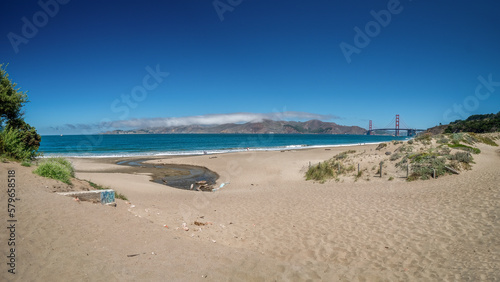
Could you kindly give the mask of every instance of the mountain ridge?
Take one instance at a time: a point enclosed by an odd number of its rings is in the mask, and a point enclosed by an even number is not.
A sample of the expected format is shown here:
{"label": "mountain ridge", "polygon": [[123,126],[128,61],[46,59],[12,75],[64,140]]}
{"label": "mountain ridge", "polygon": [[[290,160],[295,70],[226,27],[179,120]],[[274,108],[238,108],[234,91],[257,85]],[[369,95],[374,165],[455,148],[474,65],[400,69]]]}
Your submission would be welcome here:
{"label": "mountain ridge", "polygon": [[333,122],[325,122],[315,119],[303,122],[295,121],[278,121],[266,119],[259,122],[250,122],[241,124],[231,123],[216,125],[191,125],[179,126],[157,127],[140,129],[126,130],[115,130],[105,132],[101,134],[161,134],[192,133],[233,134],[241,133],[242,134],[268,134],[272,133],[281,134],[346,134],[361,135],[366,134],[366,129],[356,126],[349,126],[339,125]]}

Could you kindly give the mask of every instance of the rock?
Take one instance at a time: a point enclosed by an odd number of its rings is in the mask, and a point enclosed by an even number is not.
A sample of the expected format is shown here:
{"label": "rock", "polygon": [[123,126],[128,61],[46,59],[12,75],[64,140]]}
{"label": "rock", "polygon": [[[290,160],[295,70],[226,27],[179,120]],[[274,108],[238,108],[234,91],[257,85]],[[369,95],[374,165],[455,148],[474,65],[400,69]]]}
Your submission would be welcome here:
{"label": "rock", "polygon": [[391,152],[387,151],[386,153],[385,151],[385,155],[391,155]]}

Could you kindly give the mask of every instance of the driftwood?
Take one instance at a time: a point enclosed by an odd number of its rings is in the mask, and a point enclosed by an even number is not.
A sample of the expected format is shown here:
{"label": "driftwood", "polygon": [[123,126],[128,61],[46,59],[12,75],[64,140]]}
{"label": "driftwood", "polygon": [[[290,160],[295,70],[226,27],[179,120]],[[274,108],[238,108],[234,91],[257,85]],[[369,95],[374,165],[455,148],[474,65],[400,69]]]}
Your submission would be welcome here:
{"label": "driftwood", "polygon": [[455,174],[459,174],[459,172],[447,166],[445,166],[445,168]]}

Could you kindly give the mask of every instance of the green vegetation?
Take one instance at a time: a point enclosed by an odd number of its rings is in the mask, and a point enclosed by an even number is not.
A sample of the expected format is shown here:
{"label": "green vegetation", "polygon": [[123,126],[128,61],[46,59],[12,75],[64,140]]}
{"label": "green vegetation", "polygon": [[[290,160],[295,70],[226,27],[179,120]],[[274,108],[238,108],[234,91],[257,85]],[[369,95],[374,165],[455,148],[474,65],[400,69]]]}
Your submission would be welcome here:
{"label": "green vegetation", "polygon": [[31,161],[25,160],[24,159],[21,163],[21,165],[27,167],[31,167],[32,164]]}
{"label": "green vegetation", "polygon": [[74,175],[74,169],[71,163],[67,160],[63,158],[50,158],[43,161],[33,172],[34,173],[44,177],[55,179],[63,182],[67,184],[72,185],[70,180]]}
{"label": "green vegetation", "polygon": [[[437,147],[428,149],[427,151],[416,153],[405,157],[395,165],[401,170],[406,169],[406,165],[409,164],[411,173],[408,178],[409,181],[419,179],[427,179],[433,176],[434,172],[437,177],[449,173],[445,167],[448,166],[456,170],[466,169],[470,169],[473,159],[470,153],[475,154],[479,154],[481,150],[471,145],[478,143],[483,143],[492,146],[498,146],[492,138],[487,136],[478,135],[474,133],[468,133],[459,132],[435,136],[436,142],[441,145]],[[415,138],[415,140],[427,144],[431,144],[432,136],[427,134]],[[407,150],[400,147],[397,151],[404,152],[402,151],[410,152],[413,150]],[[458,149],[466,152],[458,152],[452,153],[452,149]]]}
{"label": "green vegetation", "polygon": [[465,120],[457,120],[449,124],[449,126],[445,129],[444,133],[470,132],[477,133],[485,133],[496,132],[500,131],[500,112],[495,114],[474,115],[470,116]]}
{"label": "green vegetation", "polygon": [[5,127],[0,133],[0,153],[3,158],[14,160],[28,160],[32,159],[33,155],[31,151],[26,149],[25,145],[22,143],[19,131],[11,127]]}
{"label": "green vegetation", "polygon": [[472,133],[459,133],[447,134],[450,138],[453,145],[457,145],[461,142],[471,145],[475,144],[476,143],[481,143],[492,146],[497,146],[499,145],[495,142],[493,138],[487,136],[481,135],[476,134],[471,132]]}
{"label": "green vegetation", "polygon": [[480,142],[488,145],[497,147],[498,145],[493,139],[487,136],[481,136],[474,133],[469,133],[470,136],[476,140],[476,142]]}
{"label": "green vegetation", "polygon": [[415,180],[419,178],[423,180],[431,178],[434,174],[435,170],[435,177],[443,175],[447,172],[445,167],[446,163],[446,158],[443,157],[436,154],[424,152],[425,153],[419,153],[409,156],[409,158],[411,165],[411,173],[408,177],[408,181]]}
{"label": "green vegetation", "polygon": [[425,145],[431,145],[432,135],[427,133],[423,134],[420,134],[418,135],[414,138],[415,142],[420,142]]}
{"label": "green vegetation", "polygon": [[431,148],[424,152],[420,152],[405,156],[395,166],[401,170],[406,170],[408,163],[410,168],[410,172],[407,180],[411,181],[419,179],[425,180],[435,176],[437,177],[449,173],[445,166],[448,166],[457,170],[466,169],[470,169],[470,165],[473,161],[473,159],[468,152],[455,152],[453,155],[450,148],[456,148],[460,149],[464,148],[472,152],[479,153],[479,149],[464,145],[453,145],[447,144],[448,146],[441,145],[436,148]]}
{"label": "green vegetation", "polygon": [[437,139],[437,143],[442,144],[446,144],[450,141],[449,140],[446,135],[440,135]]}
{"label": "green vegetation", "polygon": [[[388,176],[390,181],[402,176],[400,172],[396,175],[391,175],[394,167],[404,173],[408,172],[407,180],[411,181],[419,179],[423,180],[448,174],[456,173],[456,171],[469,170],[474,162],[473,155],[482,153],[476,144],[483,143],[492,146],[498,146],[497,142],[500,138],[500,134],[488,134],[458,133],[437,135],[433,136],[429,134],[421,135],[414,139],[414,142],[391,142],[395,145],[400,144],[390,155],[378,152],[354,154],[357,151],[351,150],[340,153],[328,160],[310,167],[306,174],[306,180],[315,180],[323,183],[330,179],[337,181],[343,181],[340,176],[345,175],[353,176],[355,181],[362,179],[369,181],[371,177],[380,175],[380,164],[384,168],[381,173]],[[368,160],[368,168],[365,160],[362,169],[357,173],[355,165],[357,161],[364,162],[360,159]],[[390,143],[381,143],[376,147],[379,151]],[[378,165],[372,165],[373,160],[381,160]]]}
{"label": "green vegetation", "polygon": [[337,178],[339,175],[351,172],[355,170],[355,168],[353,164],[347,166],[343,161],[347,159],[349,154],[355,153],[355,150],[351,150],[340,153],[332,158],[331,159],[310,167],[309,168],[305,175],[306,180],[313,180],[318,181],[321,183],[325,183],[327,179]]}
{"label": "green vegetation", "polygon": [[[466,133],[458,132],[458,133],[435,135],[428,134],[420,135],[416,138],[407,142],[392,142],[393,145],[401,144],[390,154],[378,152],[365,154],[363,153],[351,155],[353,150],[340,153],[328,160],[310,168],[306,173],[306,180],[316,180],[323,183],[332,178],[338,181],[343,181],[340,176],[345,175],[353,176],[355,181],[362,179],[369,181],[371,177],[380,175],[380,165],[383,165],[382,174],[388,176],[389,182],[403,176],[408,171],[408,181],[420,179],[424,180],[431,178],[454,173],[458,171],[471,169],[474,162],[473,155],[482,153],[480,149],[475,146],[481,143],[493,146],[498,146],[497,142],[500,138],[500,133],[496,134],[489,133],[485,134]],[[365,167],[356,173],[356,162],[361,162]],[[378,151],[385,148],[389,143],[382,143],[377,146]],[[378,160],[382,157],[379,165],[373,165],[374,160]],[[391,176],[395,167],[399,172]]]}
{"label": "green vegetation", "polygon": [[41,136],[37,134],[36,129],[28,124],[24,121],[22,108],[28,101],[27,94],[16,89],[16,84],[11,81],[2,64],[0,64],[0,157],[17,161],[32,160],[38,155],[37,151],[41,140]]}
{"label": "green vegetation", "polygon": [[480,149],[473,147],[461,144],[449,144],[447,145],[451,148],[456,148],[464,150],[471,152],[475,154],[479,154],[481,152]]}

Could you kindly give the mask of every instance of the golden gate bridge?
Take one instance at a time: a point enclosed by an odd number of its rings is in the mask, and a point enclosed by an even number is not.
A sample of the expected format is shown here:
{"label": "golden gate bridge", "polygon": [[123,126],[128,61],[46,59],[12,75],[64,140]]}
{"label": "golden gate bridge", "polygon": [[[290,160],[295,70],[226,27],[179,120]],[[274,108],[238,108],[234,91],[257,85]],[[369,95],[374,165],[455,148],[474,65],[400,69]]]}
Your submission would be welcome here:
{"label": "golden gate bridge", "polygon": [[[372,120],[369,120],[369,130],[367,131],[367,135],[374,135],[375,130],[376,131],[395,131],[395,136],[401,136],[399,131],[406,131],[407,135],[405,136],[412,136],[416,134],[419,132],[425,131],[425,129],[421,129],[411,128],[405,124],[403,120],[400,119],[400,115],[396,114],[395,118],[392,119],[390,123],[382,128],[373,128]],[[400,122],[402,126],[401,128],[400,126]]]}

